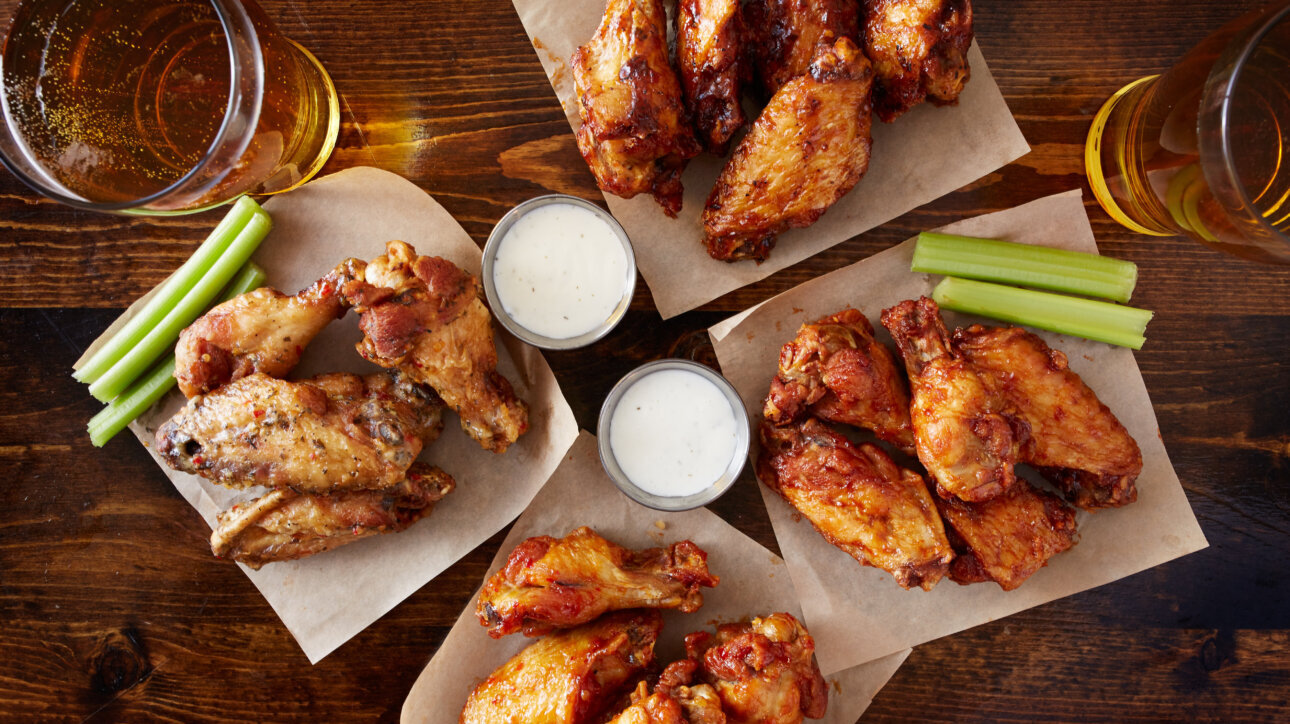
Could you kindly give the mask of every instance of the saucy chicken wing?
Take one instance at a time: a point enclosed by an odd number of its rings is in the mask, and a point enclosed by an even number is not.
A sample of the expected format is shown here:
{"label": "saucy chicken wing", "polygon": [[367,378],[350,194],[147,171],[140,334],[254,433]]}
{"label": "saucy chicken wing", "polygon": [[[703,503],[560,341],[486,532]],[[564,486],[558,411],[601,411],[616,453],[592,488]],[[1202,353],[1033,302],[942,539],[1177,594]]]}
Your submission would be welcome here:
{"label": "saucy chicken wing", "polygon": [[741,103],[743,73],[739,0],[679,0],[676,13],[676,37],[678,68],[684,100],[699,139],[705,150],[719,156],[725,155],[731,136],[747,122]]}
{"label": "saucy chicken wing", "polygon": [[909,396],[890,350],[874,338],[874,331],[866,316],[854,309],[848,308],[800,328],[796,337],[781,348],[777,375],[772,381],[764,409],[764,418],[778,425],[788,424],[808,413],[822,419],[869,429],[882,439],[895,445],[910,454],[914,453],[913,430],[909,415]]}
{"label": "saucy chicken wing", "polygon": [[603,715],[632,685],[654,661],[654,644],[662,627],[662,616],[656,611],[623,611],[604,616],[593,622],[574,629],[554,633],[531,644],[495,671],[471,693],[459,718],[460,724],[588,724],[601,721]]}
{"label": "saucy chicken wing", "polygon": [[827,686],[814,659],[814,642],[804,626],[788,613],[776,613],[747,622],[717,626],[716,635],[703,632],[689,634],[685,640],[687,655],[700,663],[700,679],[716,688],[729,724],[800,724],[805,717],[821,719],[827,711]]}
{"label": "saucy chicken wing", "polygon": [[510,382],[496,370],[498,361],[490,312],[482,301],[478,279],[443,258],[418,256],[411,246],[398,240],[387,243],[387,254],[372,261],[365,270],[365,280],[346,283],[343,294],[361,315],[360,328],[365,335],[357,350],[365,358],[383,367],[398,369],[413,381],[432,387],[458,415],[463,429],[484,448],[501,453],[529,428],[527,405],[516,397]]}
{"label": "saucy chicken wing", "polygon": [[194,399],[156,431],[156,451],[174,469],[202,476],[227,487],[244,488],[259,485],[290,488],[305,493],[384,488],[400,484],[424,446],[435,439],[442,428],[442,402],[431,391],[383,373],[363,377],[345,373],[329,374],[298,382],[280,380],[256,372]]}
{"label": "saucy chicken wing", "polygon": [[609,0],[602,22],[593,38],[573,54],[571,64],[579,105],[581,125],[576,135],[578,147],[602,190],[627,199],[645,191],[651,193],[669,216],[675,217],[682,204],[681,174],[688,160],[701,151],[683,107],[680,84],[669,62],[665,13],[661,0]]}
{"label": "saucy chicken wing", "polygon": [[864,40],[866,53],[874,64],[876,83],[874,94],[874,110],[882,121],[889,122],[927,98],[937,105],[955,104],[970,75],[967,54],[973,38],[972,0],[865,0]]}
{"label": "saucy chicken wing", "polygon": [[975,369],[993,393],[1007,400],[1029,427],[1029,438],[1021,449],[1022,461],[1031,465],[1059,488],[1073,504],[1086,509],[1117,507],[1133,502],[1137,496],[1135,482],[1143,467],[1140,448],[1114,415],[1069,367],[1064,353],[1052,349],[1038,336],[1019,328],[993,328],[976,325],[954,332],[954,346]]}
{"label": "saucy chicken wing", "polygon": [[278,488],[250,502],[237,505],[218,515],[218,524],[211,537],[212,552],[218,557],[233,559],[256,570],[270,562],[293,560],[319,553],[374,535],[401,531],[429,514],[437,502],[454,489],[455,481],[440,469],[414,462],[402,482],[383,489],[346,491],[329,494],[301,494],[286,488]]}
{"label": "saucy chicken wing", "polygon": [[806,73],[821,44],[833,45],[838,39],[845,38],[859,42],[860,14],[857,0],[753,0],[745,5],[745,25],[748,30],[747,51],[766,98],[772,96],[789,81]]}
{"label": "saucy chicken wing", "polygon": [[1015,467],[1027,434],[1026,425],[1005,401],[991,393],[970,363],[954,350],[935,301],[925,297],[915,301],[910,299],[882,312],[882,324],[890,331],[904,359],[911,386],[911,414],[918,457],[937,484],[941,494],[972,502],[989,500],[1015,484]]}
{"label": "saucy chicken wing", "polygon": [[712,687],[706,684],[690,685],[698,665],[694,660],[686,659],[669,664],[662,673],[651,695],[646,682],[640,682],[630,698],[631,704],[611,720],[608,724],[726,724],[727,719],[721,708],[720,698]]}
{"label": "saucy chicken wing", "polygon": [[608,611],[635,608],[676,608],[687,613],[700,609],[703,599],[700,587],[714,587],[720,580],[708,571],[705,552],[690,541],[680,541],[667,548],[656,548],[634,551],[615,545],[584,525],[558,540],[548,536],[529,538],[514,548],[505,566],[485,583],[477,605],[477,616],[494,639],[521,630],[529,637],[584,623]]}
{"label": "saucy chicken wing", "polygon": [[269,287],[260,288],[217,305],[183,331],[175,348],[175,376],[180,390],[188,398],[209,392],[227,383],[258,371],[276,378],[285,377],[297,364],[304,349],[315,336],[332,321],[344,315],[348,307],[339,294],[342,284],[362,276],[364,263],[356,259],[347,259],[308,288],[290,297]]}
{"label": "saucy chicken wing", "polygon": [[920,587],[929,591],[945,574],[954,555],[930,492],[921,476],[896,465],[880,448],[869,444],[856,445],[811,417],[798,425],[780,428],[763,421],[761,428],[762,447],[757,462],[758,477],[812,523],[824,538],[863,564],[889,571],[903,588]]}
{"label": "saucy chicken wing", "polygon": [[778,234],[790,228],[809,226],[858,182],[868,167],[870,152],[870,96],[873,75],[868,62],[851,40],[843,38],[832,45],[821,45],[806,74],[787,82],[771,99],[725,165],[708,199],[702,216],[706,246],[710,257],[727,261],[767,259]]}

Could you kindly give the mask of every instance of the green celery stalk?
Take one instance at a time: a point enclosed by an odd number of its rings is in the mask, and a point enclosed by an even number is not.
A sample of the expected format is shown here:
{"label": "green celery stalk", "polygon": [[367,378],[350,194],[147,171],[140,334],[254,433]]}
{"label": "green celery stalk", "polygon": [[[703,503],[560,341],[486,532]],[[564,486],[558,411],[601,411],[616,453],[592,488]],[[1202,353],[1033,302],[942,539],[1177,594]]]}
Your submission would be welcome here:
{"label": "green celery stalk", "polygon": [[946,277],[934,288],[933,297],[937,304],[947,309],[986,316],[1018,324],[1141,350],[1146,326],[1153,315],[1152,311],[1099,301],[952,277]]}
{"label": "green celery stalk", "polygon": [[911,269],[916,272],[962,277],[1092,296],[1127,302],[1130,298],[1137,281],[1137,269],[1134,263],[1093,254],[989,239],[983,239],[930,232],[919,234]]}
{"label": "green celery stalk", "polygon": [[[175,359],[173,353],[153,367],[124,393],[116,398],[89,421],[88,430],[92,444],[101,447],[168,392],[177,383],[174,377]],[[266,273],[257,265],[249,261],[220,296],[220,302],[225,301],[263,286]]]}
{"label": "green celery stalk", "polygon": [[88,384],[95,382],[146,336],[149,331],[156,326],[166,312],[176,306],[183,297],[214,265],[260,207],[248,197],[241,197],[230,209],[222,220],[188,260],[166,280],[156,294],[105,344],[73,374],[74,379]]}
{"label": "green celery stalk", "polygon": [[145,336],[89,387],[90,393],[102,402],[108,402],[120,394],[168,349],[173,347],[181,331],[208,309],[219,292],[248,260],[272,226],[269,216],[257,205],[251,217],[222,255],[205,275],[193,285],[175,306],[165,311],[164,316]]}

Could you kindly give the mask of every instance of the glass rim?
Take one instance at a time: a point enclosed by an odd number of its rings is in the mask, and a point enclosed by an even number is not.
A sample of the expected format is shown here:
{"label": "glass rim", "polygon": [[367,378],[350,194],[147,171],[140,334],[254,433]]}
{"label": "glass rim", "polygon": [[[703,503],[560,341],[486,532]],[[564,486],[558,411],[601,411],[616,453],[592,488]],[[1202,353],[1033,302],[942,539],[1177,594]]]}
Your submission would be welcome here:
{"label": "glass rim", "polygon": [[[93,202],[64,192],[32,177],[13,161],[0,144],[0,162],[23,183],[40,194],[60,203],[84,210],[127,213],[173,194],[206,169],[213,159],[215,151],[227,142],[232,133],[233,120],[237,114],[238,102],[242,95],[239,91],[245,72],[249,70],[256,88],[263,88],[267,74],[258,32],[250,15],[240,0],[205,0],[215,11],[223,28],[230,61],[229,95],[221,125],[200,160],[182,176],[164,188],[146,196],[119,202]],[[251,102],[250,114],[253,121],[247,125],[240,143],[244,146],[249,145],[261,113],[262,95],[258,90]],[[3,81],[3,53],[0,51],[0,101],[3,105],[4,116],[8,116],[8,100]],[[250,57],[245,59],[236,39],[240,35],[246,38]],[[186,209],[172,212],[149,211],[150,215],[191,213],[202,209]],[[6,48],[14,30],[12,25],[2,45]],[[16,129],[6,122],[11,127],[7,132],[16,135]]]}

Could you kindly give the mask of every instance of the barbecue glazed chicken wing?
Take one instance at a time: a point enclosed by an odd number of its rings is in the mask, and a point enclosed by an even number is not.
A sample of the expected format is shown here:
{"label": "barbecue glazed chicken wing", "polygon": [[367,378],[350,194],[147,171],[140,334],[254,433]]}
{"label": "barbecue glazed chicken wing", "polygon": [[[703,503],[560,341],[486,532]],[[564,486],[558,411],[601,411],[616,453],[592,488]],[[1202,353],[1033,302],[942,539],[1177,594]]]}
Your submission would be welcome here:
{"label": "barbecue glazed chicken wing", "polygon": [[800,328],[796,337],[781,349],[777,375],[772,381],[763,416],[776,425],[788,424],[808,413],[818,418],[865,428],[910,454],[914,453],[913,430],[909,415],[909,397],[890,351],[874,338],[874,331],[866,316],[854,309],[848,308]]}
{"label": "barbecue glazed chicken wing", "polygon": [[937,305],[925,296],[917,301],[908,300],[882,312],[882,324],[890,331],[904,359],[911,386],[911,413],[918,457],[937,484],[941,494],[971,502],[988,500],[1008,489],[1015,481],[1014,463],[1019,462],[1027,428],[1005,401],[992,394],[970,363],[952,347]]}
{"label": "barbecue glazed chicken wing", "polygon": [[680,85],[669,61],[666,21],[662,0],[608,0],[604,18],[594,37],[573,54],[571,64],[579,104],[581,125],[576,135],[578,147],[602,190],[627,199],[645,191],[651,193],[669,216],[675,217],[683,202],[680,176],[688,160],[700,152],[683,105]]}
{"label": "barbecue glazed chicken wing", "polygon": [[897,466],[880,448],[870,444],[855,445],[812,417],[793,427],[776,427],[765,421],[761,427],[762,446],[757,462],[757,476],[811,522],[824,538],[863,564],[889,571],[903,588],[920,587],[929,591],[945,574],[954,555],[932,497],[921,475]]}
{"label": "barbecue glazed chicken wing", "polygon": [[497,638],[521,630],[529,637],[584,623],[608,611],[635,608],[677,608],[687,613],[700,609],[703,599],[699,587],[714,587],[720,580],[708,572],[705,552],[687,539],[668,547],[632,551],[608,541],[588,527],[581,527],[559,540],[546,536],[529,538],[515,548],[504,567],[486,582],[476,607],[481,624],[488,627],[490,636]]}
{"label": "barbecue glazed chicken wing", "polygon": [[873,62],[877,80],[874,95],[874,110],[882,121],[889,122],[927,98],[937,105],[955,104],[970,75],[967,54],[973,38],[973,28],[971,0],[865,0],[864,40],[866,53]]}
{"label": "barbecue glazed chicken wing", "polygon": [[455,481],[443,471],[421,463],[413,463],[403,480],[385,489],[344,491],[332,494],[301,494],[286,488],[278,488],[250,502],[237,505],[218,515],[218,524],[211,537],[212,552],[218,557],[232,559],[255,569],[272,562],[299,559],[378,534],[402,531],[430,513],[437,502],[454,489]]}
{"label": "barbecue glazed chicken wing", "polygon": [[308,288],[290,297],[269,287],[263,287],[217,305],[182,332],[175,350],[175,375],[180,391],[189,398],[215,390],[222,385],[256,372],[277,378],[285,377],[297,364],[304,349],[315,336],[332,321],[344,315],[348,307],[340,295],[341,286],[350,280],[361,279],[364,263],[356,259],[347,259]]}
{"label": "barbecue glazed chicken wing", "polygon": [[244,488],[253,486],[288,487],[305,494],[386,488],[400,483],[424,446],[435,439],[441,430],[442,403],[432,392],[382,373],[363,377],[346,373],[327,374],[296,382],[275,379],[256,372],[192,400],[156,432],[156,451],[171,468],[204,477],[227,487]]}
{"label": "barbecue glazed chicken wing", "polygon": [[870,96],[873,76],[868,61],[849,39],[840,39],[833,45],[821,45],[806,74],[789,81],[771,99],[723,169],[707,201],[702,216],[706,246],[710,257],[727,261],[768,258],[776,235],[790,228],[809,226],[857,183],[868,167],[870,151]]}
{"label": "barbecue glazed chicken wing", "polygon": [[747,122],[741,105],[742,75],[742,32],[739,0],[679,0],[676,13],[676,37],[678,69],[685,103],[694,124],[698,138],[704,149],[718,156],[725,156],[731,136]]}
{"label": "barbecue glazed chicken wing", "polygon": [[412,381],[431,386],[458,415],[463,429],[484,448],[501,453],[528,429],[528,409],[515,395],[510,382],[496,370],[497,358],[491,315],[481,300],[479,281],[444,258],[419,256],[411,246],[398,240],[387,243],[387,254],[372,261],[365,270],[366,281],[346,283],[343,293],[361,315],[360,328],[365,335],[357,350],[365,358],[383,367],[398,369]]}
{"label": "barbecue glazed chicken wing", "polygon": [[821,44],[831,45],[843,37],[858,43],[860,18],[857,0],[752,0],[744,8],[748,54],[766,97],[770,97],[789,81],[806,73]]}
{"label": "barbecue glazed chicken wing", "polygon": [[720,625],[715,635],[702,632],[689,634],[685,640],[688,657],[700,663],[700,679],[716,688],[729,724],[799,724],[806,717],[818,719],[825,715],[827,707],[827,686],[814,659],[814,641],[803,625],[788,613],[776,613],[750,622]]}
{"label": "barbecue glazed chicken wing", "polygon": [[1021,451],[1022,460],[1035,468],[1058,487],[1073,504],[1086,509],[1116,507],[1133,502],[1137,496],[1135,482],[1143,467],[1140,449],[1124,427],[1077,374],[1069,370],[1065,353],[1052,349],[1037,336],[1019,328],[992,328],[975,325],[955,332],[954,345],[994,394],[1008,401],[1031,431]]}
{"label": "barbecue glazed chicken wing", "polygon": [[662,627],[661,615],[656,611],[624,611],[611,614],[578,628],[554,633],[531,644],[495,671],[471,693],[459,718],[460,724],[588,724],[601,721],[604,714],[635,682],[654,661],[654,644]]}
{"label": "barbecue glazed chicken wing", "polygon": [[609,724],[726,724],[727,720],[715,690],[708,684],[690,685],[698,665],[696,661],[687,659],[669,664],[661,675],[651,695],[646,682],[640,682],[630,698],[630,706],[610,720]]}

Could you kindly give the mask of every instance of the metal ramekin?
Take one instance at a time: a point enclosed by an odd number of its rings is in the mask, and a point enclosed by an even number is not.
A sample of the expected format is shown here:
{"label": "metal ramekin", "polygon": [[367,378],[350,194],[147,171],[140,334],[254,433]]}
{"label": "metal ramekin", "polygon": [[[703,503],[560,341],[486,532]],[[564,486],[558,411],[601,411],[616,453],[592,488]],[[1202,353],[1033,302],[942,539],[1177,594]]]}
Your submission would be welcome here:
{"label": "metal ramekin", "polygon": [[[662,511],[680,511],[700,507],[715,500],[728,491],[738,478],[748,458],[751,433],[745,406],[733,385],[722,376],[703,364],[681,359],[664,359],[642,365],[626,375],[613,387],[601,407],[597,430],[599,454],[603,469],[622,492],[640,504]],[[683,370],[696,373],[715,384],[729,403],[736,418],[737,439],[731,462],[719,479],[703,491],[680,498],[658,496],[643,490],[630,480],[620,467],[613,453],[610,442],[610,428],[614,411],[628,388],[648,374],[665,370]]]}
{"label": "metal ramekin", "polygon": [[[637,273],[633,249],[627,234],[613,216],[596,205],[574,196],[555,194],[530,199],[512,208],[494,227],[483,250],[481,275],[486,297],[494,317],[514,336],[536,347],[553,350],[569,350],[587,346],[606,336],[623,318],[630,304],[634,292]],[[615,309],[601,325],[580,336],[562,339],[553,338],[538,334],[522,326],[507,313],[498,296],[493,277],[495,257],[502,240],[511,227],[521,216],[535,208],[553,203],[561,203],[579,206],[592,212],[608,224],[621,244],[627,259],[622,297]]]}

